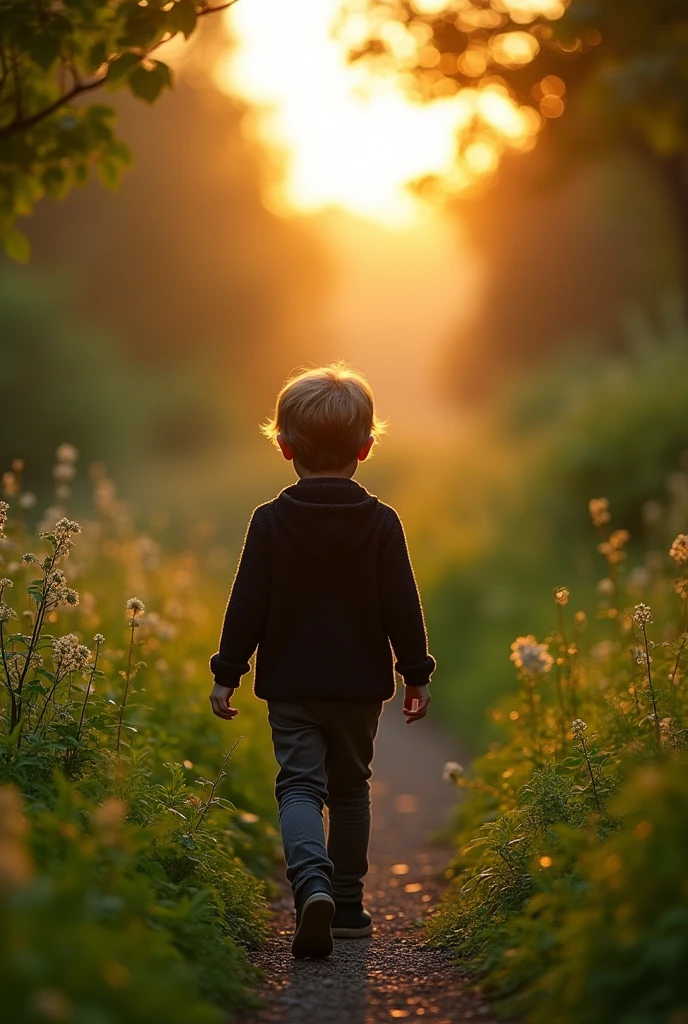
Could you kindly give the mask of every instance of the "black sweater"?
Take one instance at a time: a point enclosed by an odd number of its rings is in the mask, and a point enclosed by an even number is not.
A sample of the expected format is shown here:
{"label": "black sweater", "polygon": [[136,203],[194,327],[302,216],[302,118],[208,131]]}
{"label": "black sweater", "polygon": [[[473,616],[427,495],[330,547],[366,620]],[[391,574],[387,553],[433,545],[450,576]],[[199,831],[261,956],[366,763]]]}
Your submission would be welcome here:
{"label": "black sweater", "polygon": [[309,478],[285,489],[273,500],[257,508],[251,518],[226,611],[218,652],[209,662],[217,684],[236,688],[256,648],[255,694],[262,699],[277,701],[327,700],[334,701],[388,700],[394,693],[394,667],[409,685],[427,684],[436,662],[428,653],[422,609],[400,519],[395,511],[354,481],[337,478]]}

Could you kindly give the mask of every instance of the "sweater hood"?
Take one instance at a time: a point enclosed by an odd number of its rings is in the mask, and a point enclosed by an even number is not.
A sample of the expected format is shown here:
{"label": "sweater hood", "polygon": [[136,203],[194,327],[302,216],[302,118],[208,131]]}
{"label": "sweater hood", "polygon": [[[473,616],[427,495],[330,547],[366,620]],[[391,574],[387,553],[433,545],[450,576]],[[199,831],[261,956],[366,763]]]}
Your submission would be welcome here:
{"label": "sweater hood", "polygon": [[330,563],[345,561],[366,544],[374,532],[383,514],[383,507],[377,498],[353,480],[321,477],[305,479],[283,490],[275,500],[274,507],[279,522],[297,545],[317,560]]}

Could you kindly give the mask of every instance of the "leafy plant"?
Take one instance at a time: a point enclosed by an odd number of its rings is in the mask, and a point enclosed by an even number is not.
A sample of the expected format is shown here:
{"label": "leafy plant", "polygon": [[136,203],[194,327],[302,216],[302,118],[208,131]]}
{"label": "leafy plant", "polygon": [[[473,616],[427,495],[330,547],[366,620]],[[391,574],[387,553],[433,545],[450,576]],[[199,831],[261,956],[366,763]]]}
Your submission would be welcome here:
{"label": "leafy plant", "polygon": [[[69,444],[57,450],[55,500],[62,503],[45,511],[37,539],[29,531],[19,467],[3,475],[7,501],[0,502],[0,669],[4,698],[0,706],[0,968],[8,1011],[17,1024],[43,1019],[86,1021],[222,1020],[222,1011],[251,1005],[257,976],[244,952],[264,939],[267,913],[262,881],[274,860],[275,829],[271,820],[270,755],[266,731],[253,706],[245,711],[251,722],[250,754],[244,758],[237,740],[230,750],[194,684],[194,657],[206,655],[215,639],[206,633],[204,607],[194,594],[195,576],[190,555],[164,556],[152,538],[137,534],[102,470],[94,478],[95,517],[80,525],[65,515],[79,453]],[[135,588],[145,593],[150,611],[138,597],[122,599]]]}
{"label": "leafy plant", "polygon": [[1,0],[0,5],[0,241],[9,256],[24,263],[30,255],[28,239],[15,227],[17,217],[29,213],[41,197],[63,198],[74,185],[85,183],[92,167],[96,167],[101,182],[113,188],[132,158],[128,147],[115,136],[113,109],[103,104],[78,102],[104,87],[110,90],[126,88],[136,97],[152,104],[173,81],[169,66],[156,55],[161,45],[180,34],[187,40],[201,18],[231,6],[234,1],[213,3],[209,0],[149,0],[143,5],[133,0],[64,0],[57,4],[50,0]]}
{"label": "leafy plant", "polygon": [[688,517],[688,482],[681,488],[675,475],[672,501],[662,519],[654,506],[648,507],[656,547],[646,553],[644,564],[629,568],[627,529],[613,529],[608,499],[591,499],[589,508],[604,566],[594,610],[566,613],[571,595],[566,586],[554,589],[555,627],[542,644],[532,635],[517,638],[510,653],[522,685],[517,699],[493,710],[493,717],[506,731],[506,738],[476,762],[474,778],[450,764],[444,774],[472,794],[459,810],[450,893],[430,925],[430,939],[450,947],[482,979],[483,986],[506,1001],[506,1008],[540,1024],[553,1020],[568,1024],[655,1024],[678,1019],[688,1005],[685,975],[688,898],[685,830],[688,825],[688,790],[686,786],[688,591],[688,534],[676,531]]}

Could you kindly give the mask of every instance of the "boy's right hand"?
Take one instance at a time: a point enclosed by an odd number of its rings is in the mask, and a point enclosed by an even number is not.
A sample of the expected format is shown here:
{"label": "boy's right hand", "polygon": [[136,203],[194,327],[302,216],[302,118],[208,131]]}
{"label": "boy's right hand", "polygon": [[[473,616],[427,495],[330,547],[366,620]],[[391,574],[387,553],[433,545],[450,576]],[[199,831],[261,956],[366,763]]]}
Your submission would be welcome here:
{"label": "boy's right hand", "polygon": [[410,724],[425,717],[427,713],[430,700],[428,686],[416,686],[406,685],[405,690],[403,713],[406,718],[406,723]]}
{"label": "boy's right hand", "polygon": [[234,688],[228,687],[215,683],[209,698],[213,712],[217,716],[225,720],[232,720],[239,713],[237,709],[230,706],[231,698],[234,692]]}

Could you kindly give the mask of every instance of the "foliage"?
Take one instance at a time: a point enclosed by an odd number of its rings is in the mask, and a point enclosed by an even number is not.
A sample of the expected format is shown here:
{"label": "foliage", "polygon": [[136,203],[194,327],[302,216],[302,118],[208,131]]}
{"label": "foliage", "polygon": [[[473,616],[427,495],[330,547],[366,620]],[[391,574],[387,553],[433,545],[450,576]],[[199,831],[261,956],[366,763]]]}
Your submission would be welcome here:
{"label": "foliage", "polygon": [[554,1019],[565,1024],[658,1024],[685,1010],[688,1000],[684,966],[687,957],[688,787],[686,780],[688,741],[688,536],[679,528],[688,522],[688,487],[655,523],[654,544],[641,566],[629,568],[629,531],[615,527],[606,497],[589,501],[603,568],[594,609],[570,611],[569,588],[558,586],[553,595],[554,626],[542,644],[532,636],[520,636],[512,645],[511,659],[519,673],[520,693],[492,712],[506,736],[475,763],[475,777],[465,778],[458,765],[447,765],[447,775],[472,793],[459,812],[451,894],[430,926],[433,939],[451,947],[466,965],[481,975],[485,988],[506,1001],[506,1008],[540,1024]]}
{"label": "foliage", "polygon": [[[196,686],[197,665],[212,647],[205,608],[196,595],[197,566],[192,555],[163,556],[153,538],[136,533],[103,472],[94,479],[96,514],[81,526],[64,516],[79,453],[70,445],[61,445],[57,452],[55,505],[44,512],[38,539],[28,531],[20,465],[4,475],[6,502],[0,505],[0,671],[4,695],[0,720],[0,942],[5,999],[17,1024],[45,1018],[78,1021],[221,1020],[225,1011],[252,1004],[256,973],[246,959],[245,949],[263,941],[267,910],[260,880],[274,865],[275,833],[271,817],[269,743],[254,702],[248,709],[251,738],[229,749],[227,737],[208,713],[205,672]],[[122,600],[132,589],[144,594],[151,610],[137,597]]]}
{"label": "foliage", "polygon": [[112,90],[127,87],[134,96],[152,104],[172,82],[170,67],[153,55],[162,44],[180,34],[187,38],[193,33],[199,17],[227,7],[228,3],[213,5],[206,0],[149,0],[145,5],[129,0],[4,0],[0,4],[0,240],[9,256],[23,263],[29,258],[29,242],[15,226],[16,217],[29,213],[41,197],[63,198],[74,185],[85,183],[93,165],[105,186],[114,187],[131,158],[128,147],[117,138],[113,127],[114,112],[108,105],[78,102],[103,86]]}
{"label": "foliage", "polygon": [[[628,326],[627,352],[602,354],[580,348],[520,382],[503,404],[496,423],[472,444],[479,449],[479,461],[464,463],[444,493],[437,496],[447,521],[462,524],[463,547],[446,558],[423,591],[432,646],[450,684],[437,686],[436,699],[458,727],[485,740],[485,711],[509,686],[508,664],[502,652],[514,634],[547,630],[551,614],[549,595],[561,579],[568,579],[580,607],[594,597],[598,571],[589,548],[586,503],[589,494],[605,492],[622,523],[632,532],[628,555],[634,564],[642,561],[642,546],[656,544],[654,515],[685,498],[685,410],[688,399],[688,345],[685,325],[668,317],[663,327],[651,329],[641,322]],[[456,643],[456,622],[471,642]],[[464,497],[466,477],[472,480],[471,492]]]}
{"label": "foliage", "polygon": [[[529,3],[513,3],[508,0],[446,0],[445,4],[425,4],[409,0],[364,0],[353,8],[366,8],[370,16],[368,37],[352,51],[354,58],[368,57],[401,66],[405,74],[412,73],[414,86],[430,99],[451,95],[451,87],[470,88],[499,85],[539,120],[560,118],[569,99],[576,97],[593,120],[604,125],[600,141],[608,145],[610,132],[617,138],[625,136],[662,159],[688,155],[688,105],[686,101],[688,41],[685,5],[679,0],[662,0],[650,7],[641,0],[540,0]],[[399,41],[408,32],[405,46]]]}

